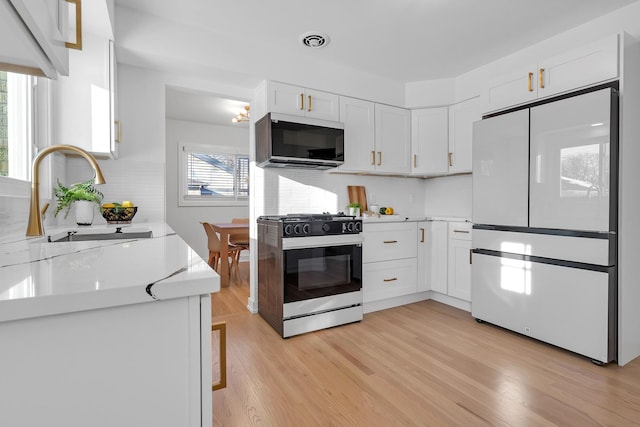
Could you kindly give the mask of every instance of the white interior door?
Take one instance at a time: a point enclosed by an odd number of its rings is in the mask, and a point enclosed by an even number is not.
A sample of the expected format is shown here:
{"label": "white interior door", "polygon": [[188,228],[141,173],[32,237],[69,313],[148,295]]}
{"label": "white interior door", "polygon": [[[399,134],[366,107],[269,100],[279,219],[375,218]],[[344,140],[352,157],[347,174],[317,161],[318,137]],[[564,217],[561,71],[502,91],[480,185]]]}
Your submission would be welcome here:
{"label": "white interior door", "polygon": [[611,127],[618,123],[611,123],[612,90],[609,88],[531,108],[530,175],[530,227],[597,231],[611,231],[609,221],[611,161]]}
{"label": "white interior door", "polygon": [[517,226],[528,227],[528,174],[529,110],[522,110],[488,119],[473,123],[473,223],[478,224]]}

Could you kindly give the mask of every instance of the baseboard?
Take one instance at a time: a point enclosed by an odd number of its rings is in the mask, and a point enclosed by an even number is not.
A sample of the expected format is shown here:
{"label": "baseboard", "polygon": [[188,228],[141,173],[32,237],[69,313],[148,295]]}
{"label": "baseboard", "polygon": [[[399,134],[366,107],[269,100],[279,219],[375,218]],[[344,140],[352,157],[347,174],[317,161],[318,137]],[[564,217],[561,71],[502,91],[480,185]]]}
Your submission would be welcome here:
{"label": "baseboard", "polygon": [[438,302],[469,312],[471,312],[471,302],[466,301],[462,300],[446,295],[434,291],[430,291],[430,298]]}
{"label": "baseboard", "polygon": [[254,314],[258,313],[258,304],[257,300],[254,299],[250,297],[249,296],[248,301],[247,308],[250,312]]}
{"label": "baseboard", "polygon": [[429,299],[429,291],[423,292],[406,295],[392,298],[369,302],[363,304],[363,311],[365,314],[377,311],[400,306],[417,302]]}

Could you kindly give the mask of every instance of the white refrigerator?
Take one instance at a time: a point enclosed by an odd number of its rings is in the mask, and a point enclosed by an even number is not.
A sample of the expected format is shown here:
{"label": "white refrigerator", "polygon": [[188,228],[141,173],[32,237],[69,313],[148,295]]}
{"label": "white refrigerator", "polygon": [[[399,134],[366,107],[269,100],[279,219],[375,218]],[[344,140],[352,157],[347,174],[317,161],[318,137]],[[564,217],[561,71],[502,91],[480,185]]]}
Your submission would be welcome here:
{"label": "white refrigerator", "polygon": [[586,356],[596,363],[606,363],[616,359],[617,326],[616,233],[617,227],[618,97],[616,88],[606,87],[484,119],[474,124],[473,147],[473,209],[472,314],[477,320],[491,323]]}

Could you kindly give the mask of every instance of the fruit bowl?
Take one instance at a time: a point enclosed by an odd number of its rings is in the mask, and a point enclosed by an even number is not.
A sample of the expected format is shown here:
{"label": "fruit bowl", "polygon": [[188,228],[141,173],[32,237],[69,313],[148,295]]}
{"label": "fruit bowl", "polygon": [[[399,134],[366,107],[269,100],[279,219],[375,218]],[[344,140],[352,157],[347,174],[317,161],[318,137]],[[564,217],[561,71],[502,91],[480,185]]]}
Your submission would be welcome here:
{"label": "fruit bowl", "polygon": [[135,215],[137,211],[137,207],[127,207],[118,206],[114,207],[102,207],[101,209],[102,215],[109,224],[129,224]]}

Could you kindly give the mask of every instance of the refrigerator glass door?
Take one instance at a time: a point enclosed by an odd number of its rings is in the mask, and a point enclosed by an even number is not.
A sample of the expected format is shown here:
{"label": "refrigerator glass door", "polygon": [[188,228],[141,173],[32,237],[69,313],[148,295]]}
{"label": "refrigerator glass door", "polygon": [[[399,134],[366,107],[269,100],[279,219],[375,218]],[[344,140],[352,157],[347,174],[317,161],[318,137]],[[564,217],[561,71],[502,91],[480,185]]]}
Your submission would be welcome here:
{"label": "refrigerator glass door", "polygon": [[530,175],[530,227],[595,231],[611,231],[609,218],[611,161],[611,126],[618,126],[611,122],[612,89],[605,89],[531,108]]}
{"label": "refrigerator glass door", "polygon": [[473,223],[479,224],[528,227],[528,190],[529,110],[527,109],[479,121],[474,123],[473,136]]}

